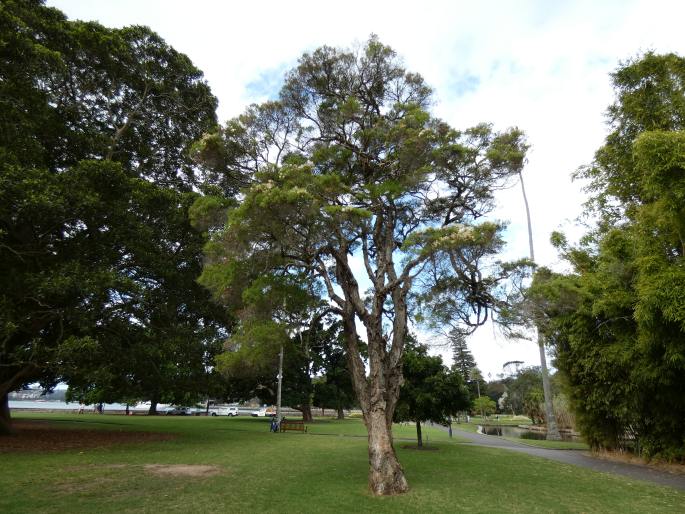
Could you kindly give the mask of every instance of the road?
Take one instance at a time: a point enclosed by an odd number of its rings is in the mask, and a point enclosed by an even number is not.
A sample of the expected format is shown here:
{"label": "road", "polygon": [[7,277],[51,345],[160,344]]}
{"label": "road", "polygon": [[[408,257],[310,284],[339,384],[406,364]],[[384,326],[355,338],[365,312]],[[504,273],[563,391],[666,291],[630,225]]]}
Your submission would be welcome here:
{"label": "road", "polygon": [[[575,450],[559,450],[540,448],[518,443],[496,436],[488,436],[459,430],[457,425],[453,425],[453,434],[468,440],[470,444],[487,447],[504,449],[523,453],[564,463],[592,469],[596,471],[621,475],[636,479],[685,490],[685,475],[674,474],[648,467],[644,465],[607,461],[592,456],[587,452]],[[440,428],[447,431],[447,427],[432,425],[436,428]]]}

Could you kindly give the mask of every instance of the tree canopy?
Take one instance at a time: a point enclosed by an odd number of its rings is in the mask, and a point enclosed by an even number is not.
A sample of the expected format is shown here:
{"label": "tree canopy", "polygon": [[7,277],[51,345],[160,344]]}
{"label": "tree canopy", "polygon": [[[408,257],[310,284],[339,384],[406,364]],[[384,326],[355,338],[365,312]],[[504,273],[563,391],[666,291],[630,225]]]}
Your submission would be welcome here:
{"label": "tree canopy", "polygon": [[228,317],[194,281],[199,273],[204,236],[190,228],[188,209],[198,195],[191,190],[203,179],[189,155],[191,143],[215,125],[216,102],[197,67],[146,27],[106,28],[98,24],[67,20],[62,13],[36,0],[9,0],[0,6],[0,167],[0,263],[3,271],[0,295],[0,391],[2,428],[8,429],[7,392],[37,380],[49,386],[60,380],[72,381],[84,391],[94,386],[127,395],[132,391],[154,401],[159,387],[168,395],[170,383],[176,391],[197,383],[189,374],[205,373],[218,339],[225,336]]}
{"label": "tree canopy", "polygon": [[447,424],[452,416],[465,409],[469,406],[469,396],[461,375],[457,370],[450,370],[443,365],[441,357],[428,355],[427,346],[409,342],[405,348],[403,366],[403,374],[404,382],[401,387],[399,400],[395,414],[395,421],[412,421],[416,423],[418,447],[423,447],[421,427],[422,422],[430,421],[441,424]]}
{"label": "tree canopy", "polygon": [[[348,363],[369,435],[370,489],[378,495],[405,492],[407,484],[392,447],[391,426],[402,380],[401,365],[412,293],[422,293],[421,304],[468,325],[483,323],[490,311],[501,307],[505,281],[520,273],[520,266],[497,263],[494,257],[502,246],[502,224],[480,220],[493,206],[494,192],[522,167],[526,148],[521,131],[512,129],[499,133],[486,124],[459,132],[430,114],[431,90],[419,75],[406,71],[393,51],[373,37],[363,47],[351,50],[323,47],[301,57],[298,66],[287,74],[278,100],[254,106],[215,133],[205,135],[194,149],[196,157],[213,171],[218,183],[245,184],[239,205],[229,211],[226,225],[215,227],[206,251],[206,263],[201,281],[234,311],[243,308],[242,292],[265,277],[297,277],[303,288],[318,294],[342,322]],[[359,347],[363,339],[368,346],[368,373]]]}

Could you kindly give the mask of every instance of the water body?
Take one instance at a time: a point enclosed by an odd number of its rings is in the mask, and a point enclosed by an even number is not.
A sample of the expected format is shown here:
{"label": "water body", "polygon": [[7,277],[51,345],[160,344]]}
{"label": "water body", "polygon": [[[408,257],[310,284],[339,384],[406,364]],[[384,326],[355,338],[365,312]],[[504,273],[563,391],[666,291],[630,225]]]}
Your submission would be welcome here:
{"label": "water body", "polygon": [[[490,435],[526,439],[545,440],[547,435],[546,431],[531,430],[517,426],[483,425],[478,425],[478,433],[486,435]],[[563,441],[582,442],[581,438],[570,433],[566,432],[561,432],[560,434]]]}
{"label": "water body", "polygon": [[[10,409],[52,410],[65,411],[78,411],[80,406],[78,402],[69,402],[49,400],[9,400],[9,405]],[[126,409],[126,404],[113,403],[111,404],[104,404],[104,410],[122,411]],[[149,405],[141,404],[134,407],[128,407],[134,411],[145,412],[149,409]],[[88,412],[94,410],[94,405],[84,406],[84,411]]]}
{"label": "water body", "polygon": [[[52,400],[9,400],[9,405],[10,409],[15,409],[45,411],[49,411],[78,412],[80,406],[78,402],[68,402]],[[104,405],[104,413],[115,411],[122,412],[126,410],[126,405],[118,403],[108,403]],[[146,402],[133,406],[128,406],[131,412],[147,414],[150,404]],[[244,416],[248,416],[256,409],[253,407],[239,407],[239,415]],[[157,411],[163,414],[165,409],[173,407],[171,405],[165,404],[158,404]],[[84,412],[89,413],[94,412],[94,405],[84,405]],[[202,407],[197,410],[203,411]]]}

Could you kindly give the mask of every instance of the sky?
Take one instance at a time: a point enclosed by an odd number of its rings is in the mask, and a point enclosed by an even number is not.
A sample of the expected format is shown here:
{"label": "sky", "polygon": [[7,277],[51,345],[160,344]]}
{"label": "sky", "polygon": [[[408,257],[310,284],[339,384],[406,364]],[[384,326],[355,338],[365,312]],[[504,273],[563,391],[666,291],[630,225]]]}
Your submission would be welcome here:
{"label": "sky", "polygon": [[[531,210],[537,263],[561,270],[564,266],[549,243],[550,232],[561,229],[574,241],[584,230],[577,221],[585,198],[581,183],[570,180],[572,172],[591,161],[607,133],[605,110],[613,101],[610,74],[622,63],[647,51],[685,53],[682,21],[685,17],[685,3],[680,0],[608,0],[430,1],[274,1],[244,2],[157,0],[51,0],[46,3],[63,11],[71,19],[94,20],[107,26],[148,25],[177,50],[187,54],[204,75],[219,101],[218,117],[222,122],[241,113],[247,105],[275,97],[284,75],[303,53],[324,45],[347,47],[364,42],[374,33],[401,56],[408,70],[422,74],[435,91],[433,113],[460,130],[484,121],[501,130],[514,126],[524,129],[531,147],[523,174]],[[538,346],[531,341],[506,341],[492,325],[485,325],[469,338],[469,347],[485,377],[497,378],[507,361],[521,360],[527,365],[539,364]],[[508,221],[506,260],[528,256],[526,217],[519,185],[499,194],[495,218]],[[450,351],[435,347],[450,365]]]}

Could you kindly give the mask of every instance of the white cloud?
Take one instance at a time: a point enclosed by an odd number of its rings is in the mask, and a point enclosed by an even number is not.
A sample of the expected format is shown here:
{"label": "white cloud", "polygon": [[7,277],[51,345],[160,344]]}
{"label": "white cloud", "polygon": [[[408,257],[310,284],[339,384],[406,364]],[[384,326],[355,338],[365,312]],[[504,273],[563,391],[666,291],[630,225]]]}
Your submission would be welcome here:
{"label": "white cloud", "polygon": [[[435,113],[459,129],[487,120],[500,129],[515,125],[525,130],[532,146],[525,175],[534,223],[536,255],[539,264],[558,265],[558,258],[548,242],[550,232],[562,227],[574,235],[581,233],[572,220],[580,213],[583,196],[579,185],[571,182],[570,173],[590,160],[606,134],[603,113],[613,98],[608,74],[621,62],[646,50],[685,53],[682,25],[685,4],[678,0],[592,1],[426,1],[421,4],[409,1],[287,2],[265,1],[248,3],[166,0],[94,2],[90,0],[52,0],[48,4],[60,8],[71,18],[97,20],[107,26],[148,25],[201,68],[220,102],[219,113],[221,120],[239,114],[248,103],[262,100],[269,94],[262,86],[275,83],[278,72],[291,66],[302,53],[324,44],[346,47],[375,33],[403,57],[408,69],[421,73],[436,90]],[[471,339],[470,346],[484,374],[496,375],[507,360],[523,360],[532,365],[538,360],[536,344],[505,342],[491,335],[492,330],[484,327]],[[507,256],[527,256],[525,215],[518,187],[502,193],[496,217],[511,220],[509,233],[513,236]]]}

